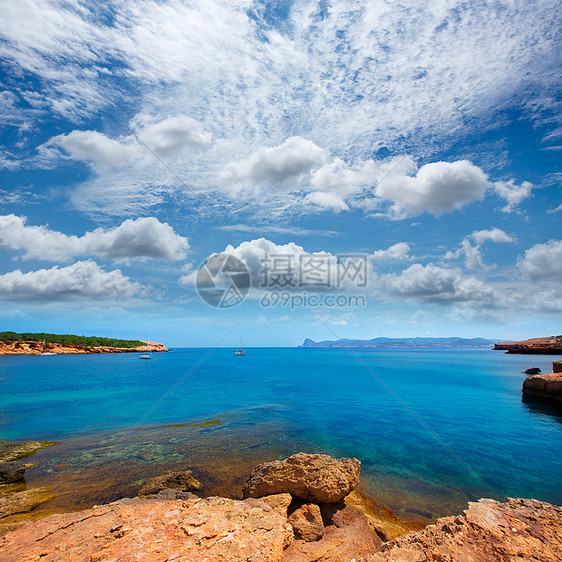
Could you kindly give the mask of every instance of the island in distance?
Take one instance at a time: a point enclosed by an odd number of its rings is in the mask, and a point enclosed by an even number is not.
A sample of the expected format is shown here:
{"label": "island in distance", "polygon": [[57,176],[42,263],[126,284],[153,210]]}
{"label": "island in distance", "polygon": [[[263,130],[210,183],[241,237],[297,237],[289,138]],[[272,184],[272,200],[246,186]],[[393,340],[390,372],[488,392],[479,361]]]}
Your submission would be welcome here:
{"label": "island in distance", "polygon": [[326,341],[316,342],[308,338],[306,338],[300,347],[307,348],[366,348],[389,347],[481,347],[490,348],[494,345],[494,341],[481,338],[462,338],[458,337],[438,338],[427,337],[397,338],[378,337],[368,340],[362,340],[342,339],[331,341]]}

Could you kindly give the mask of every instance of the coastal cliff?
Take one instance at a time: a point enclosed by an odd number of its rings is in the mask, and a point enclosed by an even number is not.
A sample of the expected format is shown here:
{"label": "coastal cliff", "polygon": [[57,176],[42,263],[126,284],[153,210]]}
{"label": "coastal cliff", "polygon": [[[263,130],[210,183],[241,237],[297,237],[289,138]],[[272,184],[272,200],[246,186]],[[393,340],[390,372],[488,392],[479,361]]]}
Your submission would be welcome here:
{"label": "coastal cliff", "polygon": [[38,341],[22,341],[0,342],[0,355],[39,355],[43,352],[59,354],[89,354],[112,353],[145,352],[149,350],[153,352],[165,352],[169,350],[162,344],[154,342],[148,342],[149,346],[145,344],[140,346],[131,348],[108,346],[98,346],[72,345],[48,342],[44,345]]}
{"label": "coastal cliff", "polygon": [[519,341],[505,342],[499,342],[494,345],[493,350],[503,350],[508,353],[517,354],[562,354],[562,336],[556,336],[554,337],[542,337]]}
{"label": "coastal cliff", "polygon": [[561,362],[555,361],[553,364],[553,373],[535,374],[526,378],[523,384],[522,389],[523,395],[526,397],[536,398],[550,403],[556,406],[562,406],[562,373]]}

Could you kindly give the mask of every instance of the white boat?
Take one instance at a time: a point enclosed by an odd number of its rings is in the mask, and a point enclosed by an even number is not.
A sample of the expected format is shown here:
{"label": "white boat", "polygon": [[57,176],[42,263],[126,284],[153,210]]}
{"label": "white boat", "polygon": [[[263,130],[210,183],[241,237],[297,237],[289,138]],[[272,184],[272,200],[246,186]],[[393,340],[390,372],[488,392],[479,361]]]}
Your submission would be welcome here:
{"label": "white boat", "polygon": [[240,343],[240,347],[239,349],[237,345],[235,348],[234,355],[239,356],[245,356],[247,353],[248,352],[244,349],[242,337],[241,336]]}
{"label": "white boat", "polygon": [[141,359],[150,360],[152,359],[151,354],[151,352],[149,342],[149,333],[147,329],[147,337],[146,342],[147,348],[147,352],[144,353],[140,355],[140,357]]}
{"label": "white boat", "polygon": [[46,345],[46,339],[44,339],[42,350],[40,354],[42,356],[53,356],[58,354],[54,352],[47,352],[45,351]]}

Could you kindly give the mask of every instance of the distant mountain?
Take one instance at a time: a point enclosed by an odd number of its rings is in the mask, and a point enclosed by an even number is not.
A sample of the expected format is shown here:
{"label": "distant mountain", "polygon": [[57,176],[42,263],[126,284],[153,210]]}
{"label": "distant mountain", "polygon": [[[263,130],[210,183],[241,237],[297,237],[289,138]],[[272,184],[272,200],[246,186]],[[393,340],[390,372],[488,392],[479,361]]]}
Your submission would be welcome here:
{"label": "distant mountain", "polygon": [[307,337],[300,347],[313,348],[364,348],[387,347],[493,347],[494,341],[481,338],[462,338],[458,337],[440,338],[414,337],[416,338],[394,338],[379,337],[369,340],[359,340],[343,339],[332,341],[315,342]]}

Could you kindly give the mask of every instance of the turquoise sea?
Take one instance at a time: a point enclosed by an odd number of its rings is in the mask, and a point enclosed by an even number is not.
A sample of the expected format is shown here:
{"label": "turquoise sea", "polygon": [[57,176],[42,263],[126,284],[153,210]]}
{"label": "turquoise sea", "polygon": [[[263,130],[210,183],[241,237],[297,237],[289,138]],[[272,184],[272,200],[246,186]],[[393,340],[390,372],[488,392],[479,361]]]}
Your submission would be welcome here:
{"label": "turquoise sea", "polygon": [[522,370],[534,366],[550,373],[553,357],[508,355],[487,349],[449,348],[346,350],[342,349],[250,348],[246,357],[235,357],[230,349],[181,349],[153,355],[152,361],[141,361],[137,354],[0,357],[0,439],[57,441],[29,460],[36,464],[25,473],[28,486],[47,485],[59,496],[41,509],[78,508],[135,494],[145,478],[167,469],[191,469],[204,484],[204,492],[237,496],[251,467],[262,461],[285,457],[300,450],[356,457],[362,461],[362,489],[406,518],[425,520],[460,511],[468,501],[481,497],[532,497],[562,505],[562,416],[545,406],[521,401]]}

